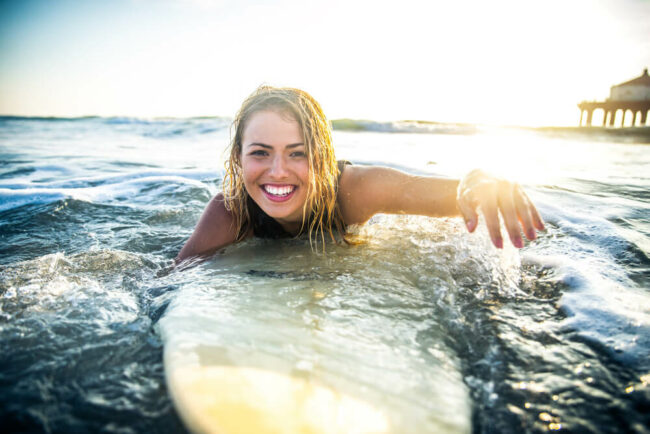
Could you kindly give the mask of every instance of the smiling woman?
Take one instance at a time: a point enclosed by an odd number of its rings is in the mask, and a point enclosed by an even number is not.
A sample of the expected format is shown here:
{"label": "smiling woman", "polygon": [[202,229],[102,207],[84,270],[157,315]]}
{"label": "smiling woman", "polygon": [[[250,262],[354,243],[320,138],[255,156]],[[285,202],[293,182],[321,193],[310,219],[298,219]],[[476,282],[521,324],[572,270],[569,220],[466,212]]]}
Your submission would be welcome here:
{"label": "smiling woman", "polygon": [[330,125],[319,104],[307,93],[298,89],[263,86],[245,100],[233,124],[234,130],[224,182],[224,193],[217,194],[208,205],[195,230],[176,258],[177,263],[192,257],[208,255],[229,244],[254,236],[275,238],[297,236],[306,231],[311,240],[326,241],[325,233],[336,242],[335,231],[348,243],[347,226],[366,223],[376,213],[427,215],[433,217],[462,215],[470,232],[474,231],[478,223],[477,209],[481,207],[493,244],[499,248],[503,247],[499,213],[503,219],[510,239],[515,247],[523,247],[522,230],[530,241],[536,238],[535,230],[542,230],[544,225],[535,207],[517,184],[492,177],[481,171],[473,171],[461,181],[432,177],[414,176],[386,167],[338,165],[334,155]]}
{"label": "smiling woman", "polygon": [[[337,208],[336,186],[339,173],[335,160],[330,126],[318,102],[305,92],[295,89],[283,89],[262,87],[245,101],[234,123],[235,134],[232,141],[230,158],[227,164],[226,187],[226,205],[229,209],[242,210],[235,215],[242,216],[237,225],[239,229],[238,239],[243,239],[250,231],[257,236],[297,235],[306,227],[311,235],[317,230],[323,241],[325,230],[333,237],[333,227],[342,233],[344,225]],[[339,214],[338,220],[327,217]]]}

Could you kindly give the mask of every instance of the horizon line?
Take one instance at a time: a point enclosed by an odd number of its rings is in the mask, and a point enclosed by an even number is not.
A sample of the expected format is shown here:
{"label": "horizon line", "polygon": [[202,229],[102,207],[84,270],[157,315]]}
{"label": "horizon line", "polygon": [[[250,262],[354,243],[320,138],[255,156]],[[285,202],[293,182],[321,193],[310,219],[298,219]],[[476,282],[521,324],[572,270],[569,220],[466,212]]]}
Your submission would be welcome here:
{"label": "horizon line", "polygon": [[[479,122],[455,121],[439,121],[420,119],[396,119],[388,120],[380,119],[358,118],[344,117],[329,119],[330,122],[352,121],[356,122],[389,123],[401,122],[408,123],[439,125],[450,125],[484,127],[525,128],[531,128],[535,129],[544,128],[553,128],[608,129],[613,127],[592,126],[588,127],[584,126],[564,124],[517,124],[501,123]],[[232,120],[234,116],[214,115],[180,116],[166,115],[145,116],[123,115],[90,115],[68,116],[46,115],[28,115],[6,114],[0,113],[0,119],[33,120],[67,120],[71,121],[93,119],[114,119],[157,120],[172,119],[176,120],[191,119],[217,119]],[[333,124],[333,129],[345,130],[348,128],[335,128]],[[645,126],[639,126],[638,128],[642,128]]]}

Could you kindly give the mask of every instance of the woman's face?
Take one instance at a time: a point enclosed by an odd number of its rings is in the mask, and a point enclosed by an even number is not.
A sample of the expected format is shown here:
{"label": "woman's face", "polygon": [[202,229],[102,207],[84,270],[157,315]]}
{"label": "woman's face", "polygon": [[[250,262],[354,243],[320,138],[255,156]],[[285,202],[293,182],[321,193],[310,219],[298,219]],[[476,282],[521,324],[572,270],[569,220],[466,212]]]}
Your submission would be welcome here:
{"label": "woman's face", "polygon": [[241,158],[244,184],[248,193],[263,211],[291,230],[295,230],[295,223],[302,222],[303,206],[306,200],[309,180],[309,166],[302,132],[298,123],[288,114],[271,110],[264,110],[252,114],[244,127],[242,137],[242,153]]}

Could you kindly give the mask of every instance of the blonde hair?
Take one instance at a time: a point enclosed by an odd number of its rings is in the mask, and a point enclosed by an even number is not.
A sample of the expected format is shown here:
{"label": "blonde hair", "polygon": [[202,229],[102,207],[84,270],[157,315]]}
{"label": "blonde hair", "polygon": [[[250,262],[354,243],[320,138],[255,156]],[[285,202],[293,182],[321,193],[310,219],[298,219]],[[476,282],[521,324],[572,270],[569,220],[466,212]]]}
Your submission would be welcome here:
{"label": "blonde hair", "polygon": [[225,206],[234,215],[234,223],[237,230],[237,241],[242,241],[254,226],[247,203],[249,195],[244,186],[241,160],[243,132],[250,117],[258,111],[272,110],[289,115],[298,123],[301,129],[309,166],[309,180],[306,200],[303,206],[302,233],[307,225],[310,243],[321,241],[324,247],[326,232],[335,243],[334,229],[347,241],[344,222],[337,201],[337,184],[339,173],[332,143],[331,127],[318,102],[305,91],[292,88],[278,88],[264,85],[260,87],[245,100],[235,117],[231,129],[230,157],[225,164],[224,191]]}

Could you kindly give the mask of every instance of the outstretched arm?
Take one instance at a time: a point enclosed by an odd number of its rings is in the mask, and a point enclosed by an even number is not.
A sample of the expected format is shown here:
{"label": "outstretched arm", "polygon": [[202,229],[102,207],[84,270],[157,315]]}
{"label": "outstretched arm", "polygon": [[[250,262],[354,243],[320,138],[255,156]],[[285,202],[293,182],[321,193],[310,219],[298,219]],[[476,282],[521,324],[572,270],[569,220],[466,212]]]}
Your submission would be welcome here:
{"label": "outstretched arm", "polygon": [[233,243],[236,239],[237,234],[234,225],[234,218],[230,212],[226,209],[224,202],[223,193],[218,193],[207,205],[194,231],[175,259],[177,264],[188,258],[200,256],[207,256],[228,245]]}
{"label": "outstretched arm", "polygon": [[501,235],[499,213],[502,217],[513,245],[523,248],[522,229],[529,240],[536,239],[535,229],[541,230],[545,227],[535,207],[524,192],[517,184],[492,177],[480,171],[472,171],[461,181],[439,178],[410,175],[390,168],[369,166],[347,166],[342,174],[339,187],[339,202],[344,219],[347,224],[357,224],[364,223],[373,215],[379,213],[424,215],[436,217],[462,215],[470,232],[476,229],[478,222],[477,208],[481,207],[493,244],[499,248],[503,248],[503,240]]}

